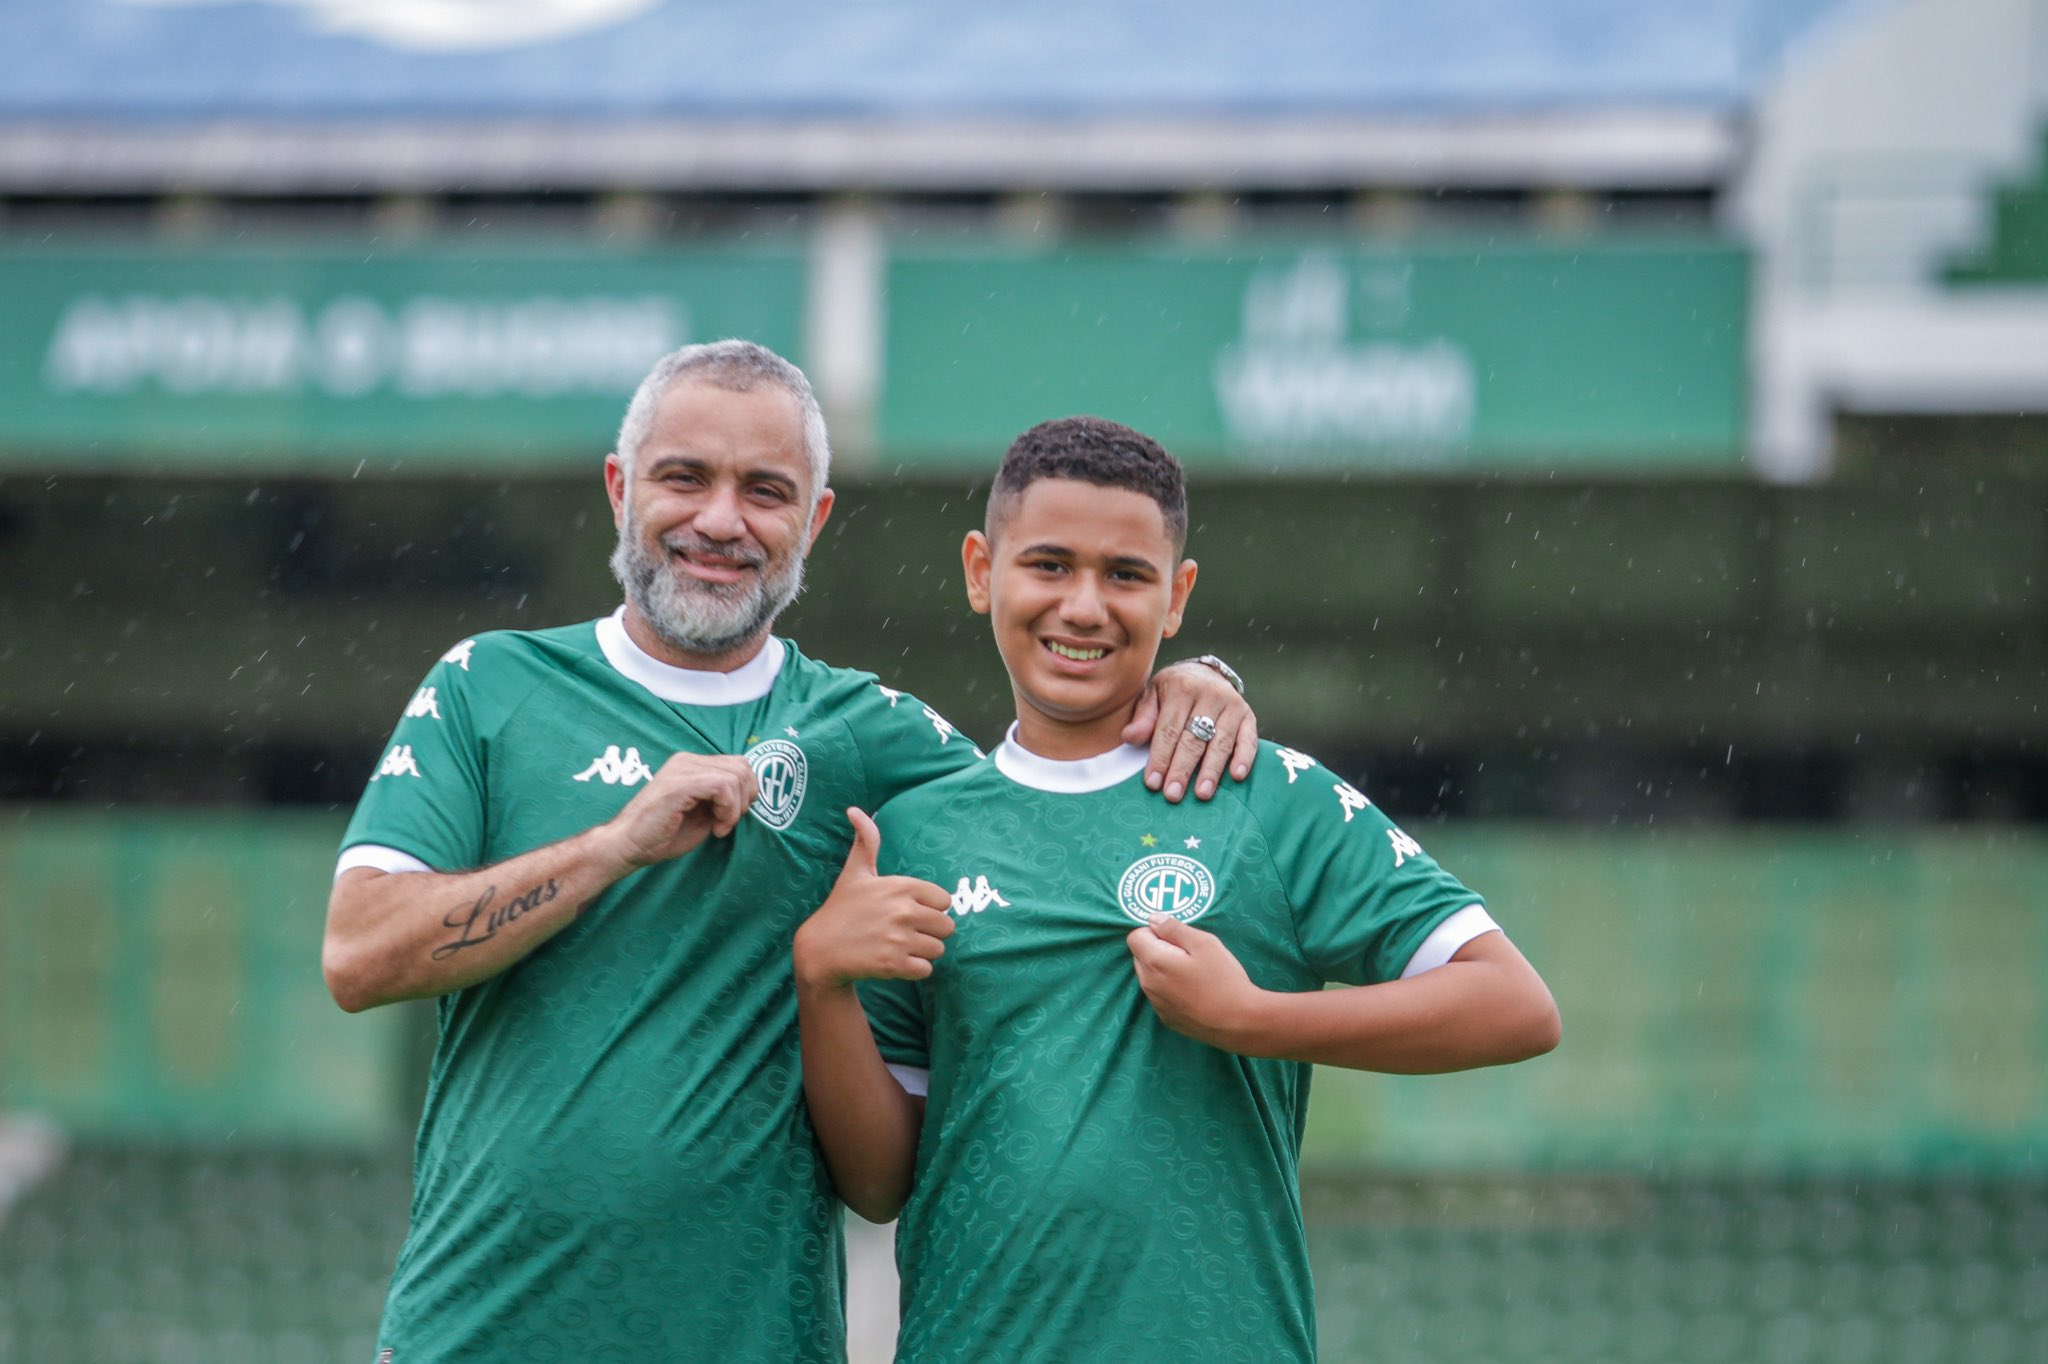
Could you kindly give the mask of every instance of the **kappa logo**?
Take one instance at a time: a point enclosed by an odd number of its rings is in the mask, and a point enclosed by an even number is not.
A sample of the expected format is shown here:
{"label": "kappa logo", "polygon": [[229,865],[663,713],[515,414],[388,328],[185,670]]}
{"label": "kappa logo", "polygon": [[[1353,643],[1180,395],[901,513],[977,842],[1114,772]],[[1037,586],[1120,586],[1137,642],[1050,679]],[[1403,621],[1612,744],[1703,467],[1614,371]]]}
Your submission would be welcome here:
{"label": "kappa logo", "polygon": [[801,808],[808,782],[807,761],[804,752],[797,744],[780,738],[760,743],[746,753],[745,758],[757,777],[758,794],[749,811],[770,829],[785,830],[794,822]]}
{"label": "kappa logo", "polygon": [[371,778],[373,782],[384,777],[409,776],[419,779],[422,775],[415,759],[411,744],[395,745],[384,755],[376,772]]}
{"label": "kappa logo", "polygon": [[1161,913],[1185,923],[1201,917],[1213,904],[1217,888],[1212,874],[1200,861],[1177,854],[1156,854],[1136,860],[1121,877],[1117,892],[1120,906],[1127,916],[1141,923],[1149,922],[1151,914]]}
{"label": "kappa logo", "polygon": [[650,780],[654,774],[641,757],[636,747],[626,747],[622,753],[617,745],[611,745],[583,771],[575,775],[574,780],[587,783],[595,777],[608,785],[620,785],[633,786]]}
{"label": "kappa logo", "polygon": [[1294,749],[1282,747],[1275,750],[1275,756],[1281,760],[1287,772],[1288,784],[1292,785],[1303,771],[1316,765],[1316,761],[1313,757]]}
{"label": "kappa logo", "polygon": [[1389,829],[1387,832],[1394,855],[1394,864],[1397,868],[1403,865],[1408,858],[1421,856],[1423,851],[1419,844],[1410,836],[1398,829]]}
{"label": "kappa logo", "polygon": [[440,661],[460,666],[465,672],[469,671],[475,640],[473,638],[464,640],[452,647],[442,656]]}
{"label": "kappa logo", "polygon": [[1010,904],[989,882],[985,876],[976,876],[971,887],[967,877],[962,876],[951,898],[950,911],[957,916],[983,912],[993,905],[1008,908]]}
{"label": "kappa logo", "polygon": [[1343,810],[1343,819],[1345,823],[1351,822],[1357,812],[1368,807],[1371,803],[1364,795],[1348,783],[1339,782],[1331,788],[1336,795]]}
{"label": "kappa logo", "polygon": [[405,708],[404,715],[408,718],[430,717],[438,720],[442,718],[439,711],[435,686],[427,686],[419,689]]}

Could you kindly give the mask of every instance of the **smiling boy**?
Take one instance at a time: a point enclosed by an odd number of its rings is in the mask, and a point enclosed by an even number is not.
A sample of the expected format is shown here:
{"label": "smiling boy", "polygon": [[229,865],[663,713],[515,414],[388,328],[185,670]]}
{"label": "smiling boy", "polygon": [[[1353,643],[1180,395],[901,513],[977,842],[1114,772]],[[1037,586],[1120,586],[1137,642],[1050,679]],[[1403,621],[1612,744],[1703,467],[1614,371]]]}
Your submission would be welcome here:
{"label": "smiling boy", "polygon": [[1201,808],[1170,806],[1144,789],[1144,754],[1119,738],[1163,639],[1179,629],[1198,571],[1182,554],[1188,515],[1180,466],[1149,437],[1101,419],[1074,418],[1033,427],[1009,449],[991,492],[985,526],[962,546],[970,605],[989,619],[1014,691],[1017,720],[991,762],[892,800],[874,821],[852,810],[857,843],[831,894],[794,939],[806,1097],[837,1191],[871,1221],[901,1214],[902,1360],[1310,1360],[1315,1354],[1313,1305],[1296,1172],[1312,1062],[1412,1074],[1523,1060],[1556,1045],[1558,1017],[1546,986],[1469,892],[1347,783],[1303,753],[1262,742],[1249,780]]}

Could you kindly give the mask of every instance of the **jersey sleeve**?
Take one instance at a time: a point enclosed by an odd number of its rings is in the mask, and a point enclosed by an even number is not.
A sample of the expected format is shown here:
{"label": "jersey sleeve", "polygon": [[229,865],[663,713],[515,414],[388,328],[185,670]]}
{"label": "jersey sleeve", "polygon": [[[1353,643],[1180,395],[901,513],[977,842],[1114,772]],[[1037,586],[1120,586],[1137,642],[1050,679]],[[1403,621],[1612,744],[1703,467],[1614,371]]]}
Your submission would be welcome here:
{"label": "jersey sleeve", "polygon": [[1265,837],[1277,877],[1294,910],[1297,939],[1308,967],[1324,980],[1356,985],[1399,979],[1434,931],[1464,910],[1478,909],[1466,922],[1485,921],[1483,899],[1441,868],[1410,836],[1385,817],[1362,793],[1317,761],[1295,750],[1262,746],[1258,786],[1247,796]]}
{"label": "jersey sleeve", "polygon": [[[859,982],[857,989],[881,1056],[892,1067],[928,1071],[930,1063],[923,991],[918,982],[906,980],[871,980]],[[899,852],[905,836],[906,817],[903,806],[878,811],[875,818],[883,840],[876,868],[883,874],[921,874],[921,868],[902,866]]]}
{"label": "jersey sleeve", "polygon": [[910,694],[876,682],[867,684],[849,709],[848,721],[862,760],[871,811],[904,792],[984,760],[984,753],[939,713]]}
{"label": "jersey sleeve", "polygon": [[484,862],[485,757],[479,740],[473,667],[489,667],[494,660],[478,657],[478,640],[464,640],[436,663],[410,698],[385,747],[344,836],[342,848],[371,844],[409,854],[438,871],[467,870]]}
{"label": "jersey sleeve", "polygon": [[857,990],[878,1048],[884,1060],[892,1066],[928,1071],[930,1062],[921,991],[917,982],[905,980],[871,980],[858,983]]}

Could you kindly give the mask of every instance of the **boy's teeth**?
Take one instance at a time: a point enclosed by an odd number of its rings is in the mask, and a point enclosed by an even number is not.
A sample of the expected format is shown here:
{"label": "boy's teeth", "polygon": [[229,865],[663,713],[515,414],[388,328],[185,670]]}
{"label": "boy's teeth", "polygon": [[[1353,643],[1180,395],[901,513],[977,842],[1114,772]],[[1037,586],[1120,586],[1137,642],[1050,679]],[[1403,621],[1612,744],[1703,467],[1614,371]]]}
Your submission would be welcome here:
{"label": "boy's teeth", "polygon": [[1054,642],[1049,642],[1048,646],[1056,655],[1079,661],[1090,661],[1102,657],[1107,651],[1102,648],[1077,649]]}

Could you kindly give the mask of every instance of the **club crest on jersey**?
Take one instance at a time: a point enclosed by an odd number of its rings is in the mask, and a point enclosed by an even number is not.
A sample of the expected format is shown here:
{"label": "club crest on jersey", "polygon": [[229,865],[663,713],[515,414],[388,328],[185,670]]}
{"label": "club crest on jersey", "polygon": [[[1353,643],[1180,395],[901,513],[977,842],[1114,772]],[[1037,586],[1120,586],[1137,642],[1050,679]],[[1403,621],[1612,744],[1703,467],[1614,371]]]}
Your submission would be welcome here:
{"label": "club crest on jersey", "polygon": [[1161,913],[1182,922],[1193,922],[1212,906],[1217,889],[1211,872],[1196,859],[1177,854],[1155,854],[1135,861],[1122,876],[1118,888],[1118,902],[1127,916],[1142,923],[1149,921],[1152,914]]}
{"label": "club crest on jersey", "polygon": [[759,790],[749,811],[761,822],[776,830],[788,829],[799,813],[807,786],[807,761],[803,750],[796,744],[783,739],[764,740],[743,755],[756,776]]}

